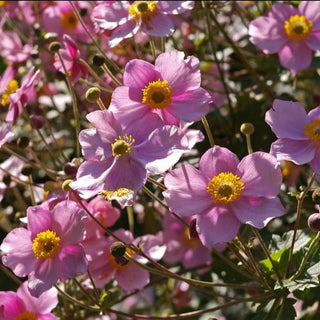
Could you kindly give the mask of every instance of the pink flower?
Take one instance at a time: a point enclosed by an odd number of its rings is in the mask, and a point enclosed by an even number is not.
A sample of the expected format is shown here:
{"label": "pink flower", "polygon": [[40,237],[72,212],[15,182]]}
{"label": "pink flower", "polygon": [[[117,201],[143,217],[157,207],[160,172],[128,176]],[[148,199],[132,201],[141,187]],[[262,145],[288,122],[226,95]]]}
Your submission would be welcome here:
{"label": "pink flower", "polygon": [[170,213],[166,211],[163,221],[163,234],[164,242],[167,246],[167,249],[163,258],[164,262],[173,263],[181,262],[184,268],[186,269],[204,265],[212,262],[212,257],[207,247],[203,246],[194,227],[194,221],[192,217],[184,217],[185,221],[190,223],[190,227],[186,226]]}
{"label": "pink flower", "polygon": [[58,302],[57,290],[54,288],[52,288],[42,294],[38,297],[31,296],[29,291],[27,287],[27,282],[25,282],[18,288],[17,292],[9,291],[0,291],[0,319],[26,319],[49,320],[57,320],[56,316],[49,312],[57,306]]}
{"label": "pink flower", "polygon": [[261,49],[264,53],[269,54],[278,53],[280,64],[291,70],[292,74],[296,74],[300,70],[306,69],[310,66],[312,58],[312,51],[320,50],[320,3],[315,1],[301,1],[297,9],[290,4],[277,3],[273,4],[272,9],[267,16],[259,17],[251,22],[249,29],[250,40]]}
{"label": "pink flower", "polygon": [[[112,112],[108,110],[99,111],[88,113],[87,118],[94,127],[81,131],[79,138],[80,143],[82,147],[82,151],[86,161],[80,165],[77,174],[77,180],[69,185],[74,189],[78,191],[84,198],[89,198],[102,191],[110,201],[113,195],[119,195],[122,200],[122,205],[127,205],[131,204],[137,191],[146,183],[147,170],[152,169],[153,173],[160,173],[165,171],[172,166],[177,159],[171,154],[177,151],[181,156],[181,150],[188,151],[188,138],[181,133],[177,127],[167,126],[163,126],[159,117],[151,113],[143,119],[136,120],[133,124],[123,125],[114,117]],[[157,167],[153,166],[153,161],[157,161]]]}
{"label": "pink flower", "polygon": [[318,175],[320,174],[320,106],[312,110],[307,115],[305,108],[298,102],[278,100],[274,100],[272,108],[266,113],[265,120],[269,125],[278,138],[271,146],[271,152],[279,160],[289,160],[299,165],[309,163],[313,171]]}
{"label": "pink flower", "polygon": [[113,47],[120,43],[124,39],[130,38],[140,30],[147,34],[152,36],[163,37],[170,36],[174,31],[174,24],[170,16],[175,15],[192,10],[195,1],[134,1],[132,4],[128,1],[117,1],[112,4],[103,4],[98,6],[98,10],[102,13],[99,18],[95,17],[93,19],[100,29],[113,31],[110,37],[110,46]]}
{"label": "pink flower", "polygon": [[9,104],[9,108],[6,117],[6,121],[15,123],[19,115],[20,115],[30,99],[30,97],[34,91],[34,83],[39,77],[40,70],[34,71],[34,67],[32,67],[22,80],[20,88],[17,80],[13,79],[9,81],[6,89],[2,95],[1,100],[1,104],[5,105]]}
{"label": "pink flower", "polygon": [[176,50],[160,54],[157,58],[154,66],[146,61],[136,59],[132,60],[126,65],[123,80],[124,86],[116,88],[113,93],[110,108],[122,121],[133,121],[144,117],[151,112],[159,115],[165,124],[179,125],[179,120],[192,121],[197,121],[209,111],[209,104],[211,97],[205,90],[200,87],[201,81],[201,76],[199,68],[199,61],[195,56],[190,56],[184,59],[184,53]]}
{"label": "pink flower", "polygon": [[[116,240],[110,236],[105,241],[103,253],[93,260],[89,262],[89,270],[94,280],[95,284],[98,288],[102,288],[113,278],[117,281],[119,286],[125,290],[129,291],[137,289],[141,289],[149,283],[149,272],[126,259],[124,256],[118,257],[114,257],[110,252],[110,247]],[[137,246],[141,245],[141,250],[147,255],[154,260],[159,260],[162,258],[166,248],[162,243],[163,242],[161,233],[154,235],[147,235],[134,239],[130,231],[119,229],[113,233],[125,244],[133,244]],[[147,259],[135,253],[129,247],[125,250],[131,257],[141,263],[147,264]]]}
{"label": "pink flower", "polygon": [[27,44],[23,45],[19,37],[15,32],[9,31],[1,31],[0,36],[0,51],[1,55],[7,62],[18,63],[24,62],[30,58],[30,53],[33,47],[29,44]]}
{"label": "pink flower", "polygon": [[[77,44],[73,41],[71,37],[64,33],[63,40],[66,49],[60,49],[59,52],[62,58],[66,69],[70,76],[72,84],[75,84],[78,79],[82,76],[85,80],[88,75],[88,71],[87,67],[80,57],[80,52]],[[64,74],[65,73],[64,69],[60,60],[56,53],[54,65],[57,70]]]}
{"label": "pink flower", "polygon": [[12,124],[10,123],[3,123],[0,128],[0,148],[11,138],[15,136],[15,133],[12,127]]}
{"label": "pink flower", "polygon": [[4,254],[2,260],[3,264],[11,269],[17,276],[21,277],[28,276],[28,287],[32,295],[38,297],[44,292],[50,289],[59,279],[62,281],[75,277],[77,273],[84,273],[87,269],[87,263],[83,248],[79,243],[84,239],[84,226],[82,221],[85,216],[84,212],[75,202],[69,201],[62,201],[56,205],[52,211],[45,209],[40,206],[29,207],[27,211],[28,225],[28,229],[22,228],[13,229],[5,238],[0,247]]}
{"label": "pink flower", "polygon": [[206,247],[211,248],[217,244],[232,240],[238,232],[241,223],[249,224],[257,228],[263,228],[274,217],[282,216],[285,212],[278,197],[282,180],[280,166],[276,159],[268,153],[256,152],[245,157],[240,162],[235,154],[225,148],[215,146],[207,151],[200,159],[199,170],[188,164],[182,166],[169,172],[165,177],[164,182],[167,188],[163,193],[171,211],[184,216],[196,215],[196,229],[202,242]]}

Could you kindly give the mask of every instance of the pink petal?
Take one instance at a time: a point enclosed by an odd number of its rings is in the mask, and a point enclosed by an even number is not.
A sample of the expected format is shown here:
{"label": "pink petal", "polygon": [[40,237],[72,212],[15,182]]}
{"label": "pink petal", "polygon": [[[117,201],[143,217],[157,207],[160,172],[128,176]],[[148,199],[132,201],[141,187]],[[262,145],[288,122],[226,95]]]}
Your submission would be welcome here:
{"label": "pink petal", "polygon": [[34,239],[37,235],[39,233],[43,231],[50,230],[51,230],[52,224],[52,215],[50,211],[40,206],[34,206],[32,207],[28,207],[27,211],[28,223],[28,230],[30,230],[32,234],[31,235],[31,239]]}
{"label": "pink petal", "polygon": [[312,59],[312,50],[302,41],[289,41],[278,53],[281,65],[291,70],[292,74],[296,74],[298,71],[306,69],[310,66]]}
{"label": "pink petal", "polygon": [[206,151],[203,155],[200,160],[199,167],[200,172],[204,175],[210,180],[215,176],[222,172],[233,172],[235,173],[239,160],[237,156],[229,150],[225,148],[218,146],[214,146]]}
{"label": "pink petal", "polygon": [[122,40],[132,37],[137,33],[140,27],[135,21],[131,20],[130,20],[114,29],[110,37],[109,41],[110,47],[114,47],[119,44]]}
{"label": "pink petal", "polygon": [[116,279],[120,287],[127,291],[130,291],[138,289],[139,290],[143,289],[149,282],[149,272],[132,263],[129,262],[130,265],[117,272],[116,276],[115,274],[115,279]]}
{"label": "pink petal", "polygon": [[320,50],[320,31],[316,31],[318,32],[313,32],[311,33],[306,41],[306,43],[310,49],[314,50],[315,51]]}
{"label": "pink petal", "polygon": [[197,216],[197,226],[196,224],[198,234],[201,241],[206,247],[210,249],[214,247],[215,245],[233,240],[236,235],[238,231],[240,226],[240,222],[234,215],[230,208],[217,206],[212,209],[206,214]]}
{"label": "pink petal", "polygon": [[319,30],[320,28],[320,3],[317,1],[301,1],[298,8],[300,13],[301,14],[305,16],[308,19],[312,21],[312,29],[315,30]]}
{"label": "pink petal", "polygon": [[190,10],[192,10],[194,6],[194,1],[159,1],[158,0],[157,5],[159,9],[162,13],[171,14],[172,14],[176,15],[184,12]]}
{"label": "pink petal", "polygon": [[273,197],[279,194],[282,181],[282,175],[279,163],[276,158],[271,155],[267,153],[261,152],[255,152],[243,158],[240,162],[238,166],[238,170],[237,174],[241,179],[245,186],[242,195],[247,195],[259,197]]}
{"label": "pink petal", "polygon": [[270,126],[272,130],[278,138],[287,138],[299,140],[307,140],[304,131],[304,125],[308,122],[307,117],[306,111],[302,104],[298,102],[286,101],[275,99],[272,108],[266,112],[265,120]]}
{"label": "pink petal", "polygon": [[305,164],[310,162],[314,158],[317,148],[314,142],[309,140],[305,141],[287,139],[279,139],[273,143],[272,142],[270,153],[276,157],[278,161],[283,160],[289,160],[299,165]]}
{"label": "pink petal", "polygon": [[213,205],[213,201],[206,189],[208,182],[206,178],[199,171],[189,164],[187,164],[171,171],[165,176],[164,183],[167,188],[167,190],[163,192],[165,199],[171,211],[180,214],[184,216],[188,216],[201,213],[209,209]]}
{"label": "pink petal", "polygon": [[251,225],[257,228],[262,228],[266,226],[271,219],[281,216],[285,214],[285,210],[280,201],[279,198],[265,199],[267,198],[246,198],[245,197],[237,201],[232,204],[233,211],[236,217],[243,223]]}
{"label": "pink petal", "polygon": [[1,291],[0,294],[0,315],[1,319],[16,319],[17,316],[21,313],[27,310],[24,303],[17,294],[16,292],[8,291]]}
{"label": "pink petal", "polygon": [[315,155],[315,157],[310,161],[310,165],[313,172],[314,172],[318,175],[320,175],[320,148],[317,148]]}
{"label": "pink petal", "polygon": [[167,37],[171,35],[174,31],[175,30],[174,25],[172,21],[168,16],[158,12],[157,14],[153,16],[151,20],[146,23],[142,23],[142,25],[141,30],[147,34],[152,36],[161,37]]}

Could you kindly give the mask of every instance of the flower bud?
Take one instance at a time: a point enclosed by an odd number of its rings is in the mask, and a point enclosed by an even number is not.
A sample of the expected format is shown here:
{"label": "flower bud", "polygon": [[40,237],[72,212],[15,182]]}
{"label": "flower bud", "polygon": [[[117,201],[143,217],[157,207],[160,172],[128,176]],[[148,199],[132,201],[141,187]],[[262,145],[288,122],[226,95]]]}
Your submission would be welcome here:
{"label": "flower bud", "polygon": [[27,147],[28,146],[30,141],[28,137],[24,136],[20,137],[17,140],[17,145],[18,147],[23,149]]}
{"label": "flower bud", "polygon": [[9,174],[5,174],[2,179],[2,182],[7,186],[9,186],[11,182],[11,175]]}
{"label": "flower bud", "polygon": [[100,54],[96,54],[93,58],[93,63],[94,65],[99,67],[103,65],[105,62],[105,58]]}
{"label": "flower bud", "polygon": [[45,118],[41,115],[31,115],[30,117],[30,121],[33,128],[40,129],[44,126],[45,122]]}
{"label": "flower bud", "polygon": [[312,194],[312,199],[314,203],[319,204],[320,204],[320,188],[318,188],[314,190]]}
{"label": "flower bud", "polygon": [[126,250],[126,246],[123,242],[117,241],[111,245],[110,250],[111,255],[115,257],[121,257],[125,254]]}
{"label": "flower bud", "polygon": [[72,181],[73,183],[73,180],[72,179],[69,179],[65,180],[62,184],[62,190],[66,192],[69,192],[73,190],[69,185]]}
{"label": "flower bud", "polygon": [[97,101],[100,97],[101,91],[98,87],[91,87],[93,88],[89,88],[86,92],[85,97],[87,101],[92,103],[97,102]]}
{"label": "flower bud", "polygon": [[52,52],[58,52],[61,47],[61,45],[58,41],[54,41],[52,42],[51,42],[49,46],[49,50]]}
{"label": "flower bud", "polygon": [[69,162],[64,165],[64,171],[67,175],[74,176],[76,175],[78,168],[74,163],[70,162]]}
{"label": "flower bud", "polygon": [[24,164],[21,170],[21,173],[26,176],[27,176],[31,175],[33,171],[33,167],[29,164]]}
{"label": "flower bud", "polygon": [[251,123],[243,123],[240,128],[241,133],[245,135],[249,135],[253,134],[253,133],[255,129],[253,124]]}
{"label": "flower bud", "polygon": [[315,214],[311,214],[308,219],[308,225],[310,229],[316,232],[320,231],[320,213],[313,213]]}

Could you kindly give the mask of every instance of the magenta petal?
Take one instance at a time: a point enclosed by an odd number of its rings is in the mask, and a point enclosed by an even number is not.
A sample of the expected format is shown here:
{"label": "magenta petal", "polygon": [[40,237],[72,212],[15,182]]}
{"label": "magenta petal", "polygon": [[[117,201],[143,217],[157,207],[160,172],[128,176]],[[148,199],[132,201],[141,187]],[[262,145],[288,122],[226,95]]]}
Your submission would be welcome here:
{"label": "magenta petal", "polygon": [[308,163],[314,158],[317,148],[317,147],[313,141],[303,141],[287,139],[279,139],[272,143],[270,153],[275,156],[279,160],[288,160],[293,162],[296,164],[300,165]]}
{"label": "magenta petal", "polygon": [[197,226],[196,224],[198,234],[201,241],[206,247],[210,249],[214,247],[215,245],[233,240],[237,233],[239,229],[240,225],[240,221],[235,217],[230,208],[222,207],[215,207],[205,214],[197,216]]}
{"label": "magenta petal", "polygon": [[304,125],[308,122],[307,117],[306,111],[302,104],[298,102],[280,100],[276,99],[275,98],[272,108],[266,112],[265,120],[270,126],[278,138],[287,138],[299,140],[308,140],[304,133]]}
{"label": "magenta petal", "polygon": [[28,280],[28,287],[30,292],[32,296],[38,297],[44,292],[48,290],[54,286],[58,280],[59,276],[59,267],[58,260],[54,258],[50,259],[46,259],[29,275]]}
{"label": "magenta petal", "polygon": [[123,82],[124,86],[127,86],[141,91],[142,94],[142,89],[146,87],[150,82],[155,81],[161,78],[161,76],[158,71],[156,71],[154,66],[148,62],[143,60],[138,59],[134,59],[126,64],[125,71],[123,77]]}
{"label": "magenta petal", "polygon": [[27,307],[27,310],[33,312],[43,314],[49,313],[52,309],[56,307],[58,303],[58,292],[56,288],[52,288],[47,291],[46,291],[38,298],[31,296],[29,291],[27,282],[25,282],[18,288],[17,293],[21,299],[22,299]]}
{"label": "magenta petal", "polygon": [[241,195],[247,195],[259,197],[273,197],[279,194],[282,181],[282,175],[279,163],[276,158],[271,155],[267,153],[261,152],[255,152],[243,158],[240,162],[238,166],[238,172],[237,174],[241,179],[245,187]]}
{"label": "magenta petal", "polygon": [[0,319],[16,319],[16,318],[20,313],[24,312],[26,308],[24,303],[17,294],[16,292],[8,291],[1,291],[0,294]]}
{"label": "magenta petal", "polygon": [[184,216],[188,216],[201,213],[206,211],[213,205],[213,201],[206,189],[208,182],[204,176],[199,171],[189,164],[187,164],[171,171],[165,176],[164,183],[167,188],[167,190],[163,192],[165,199],[171,211],[178,213]]}
{"label": "magenta petal", "polygon": [[28,207],[27,212],[28,224],[28,228],[31,232],[31,239],[34,239],[37,235],[39,233],[43,231],[50,230],[51,230],[52,222],[52,215],[50,211],[40,206],[34,206],[32,207]]}
{"label": "magenta petal", "polygon": [[211,180],[215,176],[222,172],[231,172],[235,173],[239,160],[237,156],[229,150],[225,148],[218,146],[214,146],[206,151],[203,155],[200,160],[199,167],[200,172]]}
{"label": "magenta petal", "polygon": [[83,247],[80,245],[72,245],[63,247],[59,254],[59,261],[60,269],[59,278],[63,281],[67,279],[71,279],[75,277],[77,273],[82,273],[86,272],[87,268],[87,261],[85,257],[85,253]]}
{"label": "magenta petal", "polygon": [[121,270],[115,275],[115,279],[116,279],[120,287],[127,291],[130,291],[138,289],[139,290],[143,289],[149,282],[149,272],[144,269],[141,268],[133,263],[129,263],[129,265]]}
{"label": "magenta petal", "polygon": [[280,62],[283,66],[291,70],[294,74],[301,70],[307,69],[310,65],[312,60],[312,51],[304,42],[290,41],[278,52]]}
{"label": "magenta petal", "polygon": [[6,236],[1,245],[0,248],[4,255],[2,259],[3,264],[11,269],[17,276],[22,277],[27,275],[34,270],[37,264],[37,260],[34,255],[32,248],[31,233],[30,231],[23,228],[14,229]]}
{"label": "magenta petal", "polygon": [[84,239],[84,224],[83,220],[86,216],[86,214],[82,208],[75,202],[70,200],[66,200],[59,203],[54,207],[53,212],[52,230],[56,232],[59,237],[60,237],[61,241],[60,245],[72,244],[76,244]]}
{"label": "magenta petal", "polygon": [[257,228],[261,228],[265,227],[270,220],[276,217],[281,216],[285,214],[285,210],[280,201],[279,198],[265,199],[267,198],[246,198],[244,197],[237,201],[232,204],[234,215],[243,223],[248,224],[253,226]]}
{"label": "magenta petal", "polygon": [[153,16],[151,20],[146,23],[147,24],[143,23],[142,24],[141,30],[147,34],[152,36],[161,37],[167,37],[171,35],[174,31],[175,29],[174,25],[172,21],[168,16],[161,13],[157,13],[157,14]]}

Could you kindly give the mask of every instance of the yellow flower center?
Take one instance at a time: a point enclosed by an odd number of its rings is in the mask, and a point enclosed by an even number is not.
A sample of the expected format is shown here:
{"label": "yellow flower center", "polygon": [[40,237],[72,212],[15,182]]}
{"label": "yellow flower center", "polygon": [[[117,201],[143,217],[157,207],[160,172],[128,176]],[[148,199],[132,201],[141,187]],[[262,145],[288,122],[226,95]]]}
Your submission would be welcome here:
{"label": "yellow flower center", "polygon": [[121,156],[129,154],[133,149],[133,145],[135,141],[135,139],[130,135],[125,134],[123,137],[119,136],[118,138],[115,138],[115,141],[112,145],[111,143],[112,151],[112,155],[115,156]]}
{"label": "yellow flower center", "polygon": [[34,313],[29,311],[26,311],[20,314],[16,317],[15,318],[14,320],[37,320],[38,318]]}
{"label": "yellow flower center", "polygon": [[72,11],[64,13],[61,17],[61,21],[63,28],[68,30],[72,30],[76,29],[78,22],[77,18],[73,11]]}
{"label": "yellow flower center", "polygon": [[195,238],[190,236],[190,229],[189,227],[185,227],[183,234],[183,240],[186,245],[192,248],[200,245],[201,243],[199,239],[200,238]]}
{"label": "yellow flower center", "polygon": [[12,94],[16,92],[19,87],[18,82],[14,79],[8,83],[8,84],[6,89],[3,94],[1,98],[1,102],[2,106],[6,106],[10,104],[10,102],[9,98],[10,94]]}
{"label": "yellow flower center", "polygon": [[308,139],[313,140],[319,147],[320,145],[320,119],[316,119],[311,122],[307,123],[304,127],[304,131],[305,135]]}
{"label": "yellow flower center", "polygon": [[104,196],[105,199],[110,201],[115,199],[118,198],[125,200],[129,199],[133,194],[135,192],[131,189],[122,187],[115,191],[109,190],[101,191],[100,194]]}
{"label": "yellow flower center", "polygon": [[[112,268],[117,270],[118,271],[122,270],[128,266],[130,261],[124,256],[116,257],[110,254],[109,257],[109,261],[112,266]],[[134,251],[131,249],[127,247],[126,249],[126,253],[131,257],[135,256],[134,255]]]}
{"label": "yellow flower center", "polygon": [[7,1],[0,1],[0,6],[4,6],[5,5]]}
{"label": "yellow flower center", "polygon": [[142,89],[143,95],[142,102],[148,105],[149,107],[157,109],[163,109],[171,104],[171,98],[173,94],[173,91],[167,80],[162,81],[159,79],[156,81],[150,82],[146,87]]}
{"label": "yellow flower center", "polygon": [[142,23],[146,24],[147,29],[151,29],[151,26],[148,24],[151,19],[156,13],[158,9],[157,5],[155,1],[135,1],[129,8],[129,15],[131,15],[133,20],[141,20]]}
{"label": "yellow flower center", "polygon": [[312,32],[312,21],[309,20],[305,18],[305,16],[296,15],[289,17],[289,20],[286,20],[284,26],[285,32],[288,36],[290,38],[297,41],[307,39],[309,36],[310,32]]}
{"label": "yellow flower center", "polygon": [[244,188],[244,185],[240,178],[232,173],[228,172],[223,172],[218,175],[213,177],[209,183],[208,182],[207,191],[210,195],[216,204],[226,204],[231,203],[237,200],[240,196]]}
{"label": "yellow flower center", "polygon": [[36,237],[33,241],[33,247],[32,247],[35,257],[38,259],[43,258],[41,259],[46,259],[53,258],[57,253],[59,249],[60,245],[60,239],[56,234],[54,231],[48,230],[38,233]]}

